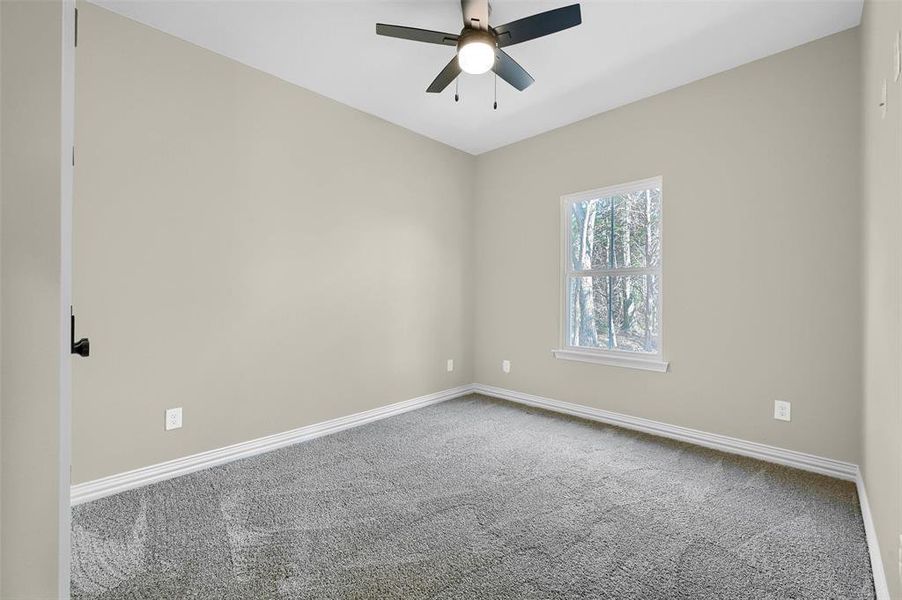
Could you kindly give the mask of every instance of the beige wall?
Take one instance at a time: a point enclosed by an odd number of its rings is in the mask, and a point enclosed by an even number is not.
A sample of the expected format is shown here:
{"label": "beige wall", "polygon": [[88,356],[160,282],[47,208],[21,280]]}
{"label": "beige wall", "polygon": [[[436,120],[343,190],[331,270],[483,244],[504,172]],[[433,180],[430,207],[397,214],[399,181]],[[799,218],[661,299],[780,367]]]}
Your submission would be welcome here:
{"label": "beige wall", "polygon": [[59,434],[61,262],[60,249],[61,188],[61,51],[62,3],[46,1],[17,2],[4,0],[1,4],[0,58],[3,87],[0,105],[0,152],[2,219],[0,234],[0,307],[0,347],[0,396],[3,402],[0,417],[2,495],[0,519],[2,555],[0,597],[11,600],[54,598],[58,596],[59,538]]}
{"label": "beige wall", "polygon": [[[897,567],[902,499],[900,492],[900,471],[902,467],[902,421],[900,396],[902,392],[902,270],[902,99],[900,83],[893,80],[893,51],[896,32],[902,28],[902,2],[867,1],[865,7],[862,26],[863,58],[863,124],[865,262],[864,267],[865,312],[863,437],[862,467],[882,553],[887,579],[894,598],[902,598],[902,588]],[[882,117],[879,105],[881,88],[884,78],[888,88],[888,105],[886,117]]]}
{"label": "beige wall", "polygon": [[[81,5],[76,91],[77,155],[74,233],[74,291],[80,333],[91,337],[92,357],[75,363],[72,480],[76,483],[352,413],[471,382],[469,269],[473,157],[88,4]],[[184,428],[166,433],[163,427],[165,408],[183,406]],[[446,372],[446,358],[455,359],[455,372]]]}
{"label": "beige wall", "polygon": [[[859,37],[853,29],[542,135],[479,157],[476,202],[476,381],[851,462],[859,461],[861,375]],[[560,195],[660,175],[664,178],[664,351],[672,370],[666,374],[558,360],[550,355],[560,340]],[[772,419],[774,398],[793,402],[792,423]],[[502,358],[513,362],[510,375],[500,371]]]}
{"label": "beige wall", "polygon": [[[859,42],[857,30],[845,32],[476,158],[475,159],[93,6],[84,6],[77,86],[78,160],[76,182],[75,294],[81,330],[92,337],[94,355],[76,368],[73,481],[79,482],[442,389],[474,380],[850,461],[859,461],[861,375]],[[665,350],[672,372],[661,374],[555,360],[550,353],[559,340],[559,195],[566,193],[663,174],[665,190]],[[170,406],[184,406],[185,428],[165,433],[161,415]],[[787,424],[770,418],[774,398],[792,400],[794,420]],[[512,374],[501,374],[500,360],[512,359]],[[447,375],[443,363],[453,356],[458,370]]]}

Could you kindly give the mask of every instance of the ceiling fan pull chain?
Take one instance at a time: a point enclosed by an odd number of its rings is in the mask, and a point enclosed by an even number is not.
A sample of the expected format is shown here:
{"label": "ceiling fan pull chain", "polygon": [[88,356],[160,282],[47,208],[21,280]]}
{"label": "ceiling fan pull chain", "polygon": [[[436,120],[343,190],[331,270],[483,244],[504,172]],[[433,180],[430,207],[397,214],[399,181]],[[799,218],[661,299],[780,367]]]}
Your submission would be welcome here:
{"label": "ceiling fan pull chain", "polygon": [[459,75],[455,80],[455,93],[454,98],[455,102],[459,102]]}
{"label": "ceiling fan pull chain", "polygon": [[494,74],[494,99],[493,110],[497,110],[498,105],[497,98],[497,78],[498,80],[497,74]]}

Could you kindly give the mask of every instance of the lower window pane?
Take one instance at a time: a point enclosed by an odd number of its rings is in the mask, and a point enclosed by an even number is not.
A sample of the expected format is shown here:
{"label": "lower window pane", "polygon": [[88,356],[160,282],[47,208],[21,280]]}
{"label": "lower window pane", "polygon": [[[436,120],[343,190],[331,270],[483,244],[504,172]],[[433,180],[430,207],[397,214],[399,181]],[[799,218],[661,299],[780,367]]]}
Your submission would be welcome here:
{"label": "lower window pane", "polygon": [[606,278],[590,277],[571,277],[568,293],[569,315],[569,345],[578,347],[609,348],[608,330],[609,326]]}
{"label": "lower window pane", "polygon": [[659,279],[657,275],[647,275],[588,277],[570,277],[568,289],[569,331],[569,345],[576,347],[602,348],[641,353],[655,353],[659,352],[660,328],[658,313]]}
{"label": "lower window pane", "polygon": [[624,277],[612,277],[613,292],[612,297],[613,324],[611,346],[616,349],[635,352],[654,353],[658,352],[657,283],[657,275],[640,275]]}

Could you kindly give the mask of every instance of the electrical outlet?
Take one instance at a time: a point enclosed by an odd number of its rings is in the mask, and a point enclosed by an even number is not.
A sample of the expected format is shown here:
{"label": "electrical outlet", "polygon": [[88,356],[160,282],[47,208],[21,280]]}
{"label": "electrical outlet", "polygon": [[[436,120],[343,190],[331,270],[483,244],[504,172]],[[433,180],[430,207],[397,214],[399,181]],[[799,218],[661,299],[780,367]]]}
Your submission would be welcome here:
{"label": "electrical outlet", "polygon": [[178,407],[165,410],[165,430],[170,430],[177,429],[182,427],[182,408]]}
{"label": "electrical outlet", "polygon": [[774,419],[786,421],[791,421],[791,403],[786,401],[776,400],[774,402]]}
{"label": "electrical outlet", "polygon": [[509,360],[503,360],[502,363],[501,367],[503,372],[506,373],[510,373],[511,368],[511,364]]}
{"label": "electrical outlet", "polygon": [[454,363],[453,359],[447,359],[447,365],[446,367],[448,372],[453,372],[454,368]]}

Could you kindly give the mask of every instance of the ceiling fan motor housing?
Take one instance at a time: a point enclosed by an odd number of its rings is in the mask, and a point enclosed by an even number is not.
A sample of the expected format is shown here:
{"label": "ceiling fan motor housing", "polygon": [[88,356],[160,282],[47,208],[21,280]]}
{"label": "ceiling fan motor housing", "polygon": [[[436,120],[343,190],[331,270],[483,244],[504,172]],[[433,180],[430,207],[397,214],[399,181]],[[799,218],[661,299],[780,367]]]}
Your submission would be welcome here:
{"label": "ceiling fan motor housing", "polygon": [[493,48],[497,47],[497,43],[494,35],[488,31],[484,30],[465,27],[460,34],[457,45],[458,52],[462,49],[464,45],[477,42],[482,42],[488,44]]}

